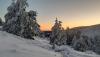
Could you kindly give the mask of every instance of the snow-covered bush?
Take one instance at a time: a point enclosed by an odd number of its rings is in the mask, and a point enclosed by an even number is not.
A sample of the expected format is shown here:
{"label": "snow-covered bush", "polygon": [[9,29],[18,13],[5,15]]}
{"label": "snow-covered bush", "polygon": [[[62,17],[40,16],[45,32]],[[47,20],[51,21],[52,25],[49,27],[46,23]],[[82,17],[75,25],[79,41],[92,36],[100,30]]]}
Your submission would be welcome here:
{"label": "snow-covered bush", "polygon": [[76,37],[75,35],[72,42],[72,46],[75,50],[82,51],[91,50],[93,46],[93,42],[92,42],[91,38],[87,37],[89,36],[81,35],[79,36],[78,34]]}
{"label": "snow-covered bush", "polygon": [[94,40],[93,38],[94,42],[93,51],[99,54],[100,54],[100,36],[95,36]]}
{"label": "snow-covered bush", "polygon": [[92,40],[90,40],[92,39],[87,36],[83,35],[81,35],[81,31],[77,30],[66,30],[67,39],[66,43],[68,43],[66,44],[72,46],[75,50],[82,51],[84,51],[92,49],[93,45],[92,47],[93,43]]}
{"label": "snow-covered bush", "polygon": [[75,50],[82,51],[86,51],[87,47],[87,43],[86,45],[85,40],[82,36],[81,38],[76,40],[73,45],[73,47]]}

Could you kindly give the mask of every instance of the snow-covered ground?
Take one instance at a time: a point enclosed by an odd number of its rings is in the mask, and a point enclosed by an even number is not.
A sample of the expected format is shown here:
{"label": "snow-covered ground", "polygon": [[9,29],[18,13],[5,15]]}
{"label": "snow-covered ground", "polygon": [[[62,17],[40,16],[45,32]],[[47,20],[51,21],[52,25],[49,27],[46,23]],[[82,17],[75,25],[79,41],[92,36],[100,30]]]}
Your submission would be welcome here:
{"label": "snow-covered ground", "polygon": [[36,37],[35,36],[35,40],[30,40],[24,39],[18,36],[13,35],[5,32],[0,31],[0,57],[100,57],[100,55],[98,55],[90,51],[86,52],[79,52],[74,50],[70,47],[68,46],[62,46],[58,47],[58,45],[55,50],[56,51],[61,51],[58,53],[59,52],[54,52],[51,48],[52,46],[48,43],[50,42],[42,38]]}
{"label": "snow-covered ground", "polygon": [[69,46],[59,46],[61,47],[56,47],[56,51],[60,51],[62,53],[63,57],[100,57],[100,55],[98,55],[91,51],[81,52],[74,50],[72,50],[74,49]]}
{"label": "snow-covered ground", "polygon": [[[45,41],[40,39],[33,40],[30,40],[24,39],[14,35],[4,32],[1,32],[0,30],[0,57],[61,57],[61,54],[53,51],[48,50],[48,48],[50,45],[47,45],[49,44]],[[45,49],[46,47],[47,49]],[[45,44],[46,43],[48,44]]]}

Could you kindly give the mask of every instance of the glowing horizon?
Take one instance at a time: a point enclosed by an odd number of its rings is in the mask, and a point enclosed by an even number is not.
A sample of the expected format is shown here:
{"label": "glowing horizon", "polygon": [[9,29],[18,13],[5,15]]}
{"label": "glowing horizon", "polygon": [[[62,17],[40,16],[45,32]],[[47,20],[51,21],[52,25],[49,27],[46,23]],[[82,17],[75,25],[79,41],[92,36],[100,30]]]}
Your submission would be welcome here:
{"label": "glowing horizon", "polygon": [[[66,29],[68,26],[69,28],[80,27],[80,26],[91,26],[92,25],[100,24],[100,19],[94,20],[94,19],[91,20],[91,19],[90,20],[81,20],[81,21],[80,20],[75,22],[66,22],[66,23],[62,23],[62,27],[65,29]],[[53,25],[54,25],[54,22],[48,24],[40,24],[41,25],[41,29],[42,31],[50,31]],[[96,21],[98,21],[97,23]],[[64,22],[62,21],[62,22]],[[92,22],[90,23],[90,22]],[[91,24],[91,23],[93,23]]]}

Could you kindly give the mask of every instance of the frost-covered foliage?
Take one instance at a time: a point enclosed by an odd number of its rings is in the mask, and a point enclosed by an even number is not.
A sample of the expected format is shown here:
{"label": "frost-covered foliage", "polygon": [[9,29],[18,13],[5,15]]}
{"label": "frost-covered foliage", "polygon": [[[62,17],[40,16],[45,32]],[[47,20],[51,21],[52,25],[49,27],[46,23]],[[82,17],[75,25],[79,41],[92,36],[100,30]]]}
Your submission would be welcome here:
{"label": "frost-covered foliage", "polygon": [[69,30],[69,33],[67,30],[67,39],[66,43],[69,45],[70,45],[76,50],[80,51],[84,51],[92,49],[93,45],[92,47],[93,44],[92,39],[87,36],[83,35],[81,35],[81,31],[74,30],[74,31]]}
{"label": "frost-covered foliage", "polygon": [[40,26],[37,22],[36,18],[37,14],[35,11],[31,10],[29,11],[29,15],[31,18],[31,22],[32,20],[31,25],[32,27],[31,28],[33,32],[33,34],[37,36],[37,35],[40,36],[41,31],[40,30]]}
{"label": "frost-covered foliage", "polygon": [[97,36],[93,39],[94,41],[93,51],[99,54],[100,54],[100,36]]}
{"label": "frost-covered foliage", "polygon": [[31,38],[32,40],[32,32],[33,34],[32,30],[36,30],[32,28],[35,27],[37,28],[37,26],[39,31],[39,26],[37,24],[36,19],[37,13],[36,12],[31,10],[30,12],[26,12],[26,8],[28,5],[27,0],[19,0],[15,1],[13,0],[12,4],[7,8],[8,12],[5,16],[5,23],[3,27],[3,30],[8,32],[11,33],[18,35],[25,38]]}
{"label": "frost-covered foliage", "polygon": [[3,24],[3,22],[1,18],[0,19],[0,26],[4,25]]}
{"label": "frost-covered foliage", "polygon": [[77,33],[72,31],[68,28],[64,31],[66,31],[66,36],[65,37],[67,38],[66,43],[67,45],[71,45],[72,43],[72,39],[73,41],[74,35]]}
{"label": "frost-covered foliage", "polygon": [[[87,35],[83,35],[81,31],[79,30],[73,30],[69,29],[71,30],[67,30],[66,35],[67,33],[67,42],[66,40],[67,45],[73,46],[72,47],[76,50],[81,51],[92,50],[96,50],[97,49],[96,46],[97,48],[96,44],[97,46],[97,41],[95,39],[98,37],[91,39],[93,38],[88,37]],[[94,49],[95,46],[96,49]],[[99,40],[98,39],[98,41],[99,41]],[[99,44],[99,43],[98,42],[98,44]]]}
{"label": "frost-covered foliage", "polygon": [[83,36],[78,39],[74,40],[73,45],[72,45],[75,50],[82,51],[90,50],[92,47],[92,43],[90,39],[86,36]]}
{"label": "frost-covered foliage", "polygon": [[[54,26],[52,28],[52,32],[51,36],[50,43],[54,45],[57,44],[57,45],[61,45],[63,41],[62,41],[64,38],[63,39],[64,33],[63,34],[64,30],[61,24],[62,22],[57,20],[57,18],[56,18]],[[53,47],[54,47],[54,46],[53,45]]]}

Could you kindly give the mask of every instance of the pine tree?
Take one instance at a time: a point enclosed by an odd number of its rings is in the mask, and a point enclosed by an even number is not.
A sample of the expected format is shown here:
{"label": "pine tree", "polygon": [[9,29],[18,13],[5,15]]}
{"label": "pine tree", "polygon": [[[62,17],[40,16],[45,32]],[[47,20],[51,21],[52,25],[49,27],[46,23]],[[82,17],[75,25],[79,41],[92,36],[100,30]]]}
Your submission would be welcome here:
{"label": "pine tree", "polygon": [[73,30],[69,29],[69,26],[66,30],[66,36],[65,37],[67,38],[66,43],[68,45],[72,45],[72,41],[74,37],[75,33],[76,34]]}
{"label": "pine tree", "polygon": [[[26,7],[28,7],[28,5],[27,0],[19,0],[15,1],[13,0],[11,5],[7,8],[8,12],[5,16],[5,23],[3,27],[3,30],[13,34],[15,34],[25,38],[32,39],[33,39],[32,36],[32,30],[36,30],[31,28],[33,28],[33,27],[37,28],[37,26],[39,30],[39,26],[37,25],[35,24],[37,24],[36,19],[37,13],[36,12],[31,10],[30,12],[26,12]],[[36,25],[33,25],[34,24]]]}
{"label": "pine tree", "polygon": [[100,36],[95,36],[95,38],[93,40],[94,44],[93,45],[93,51],[97,53],[98,54],[100,54]]}
{"label": "pine tree", "polygon": [[61,24],[62,22],[57,20],[57,18],[56,18],[54,26],[52,28],[52,32],[50,42],[51,45],[52,43],[54,49],[55,47],[55,43],[57,45],[61,45],[61,41],[62,43],[61,39],[63,35],[63,29]]}
{"label": "pine tree", "polygon": [[0,26],[4,25],[3,24],[3,22],[1,18],[0,19]]}
{"label": "pine tree", "polygon": [[20,26],[19,22],[20,24],[19,16],[18,18],[17,13],[20,11],[18,10],[19,8],[15,2],[14,0],[13,0],[12,4],[7,8],[8,12],[5,16],[5,23],[3,27],[3,30],[8,31],[6,32],[12,33],[17,35],[18,32],[19,34],[20,27],[18,26]]}

